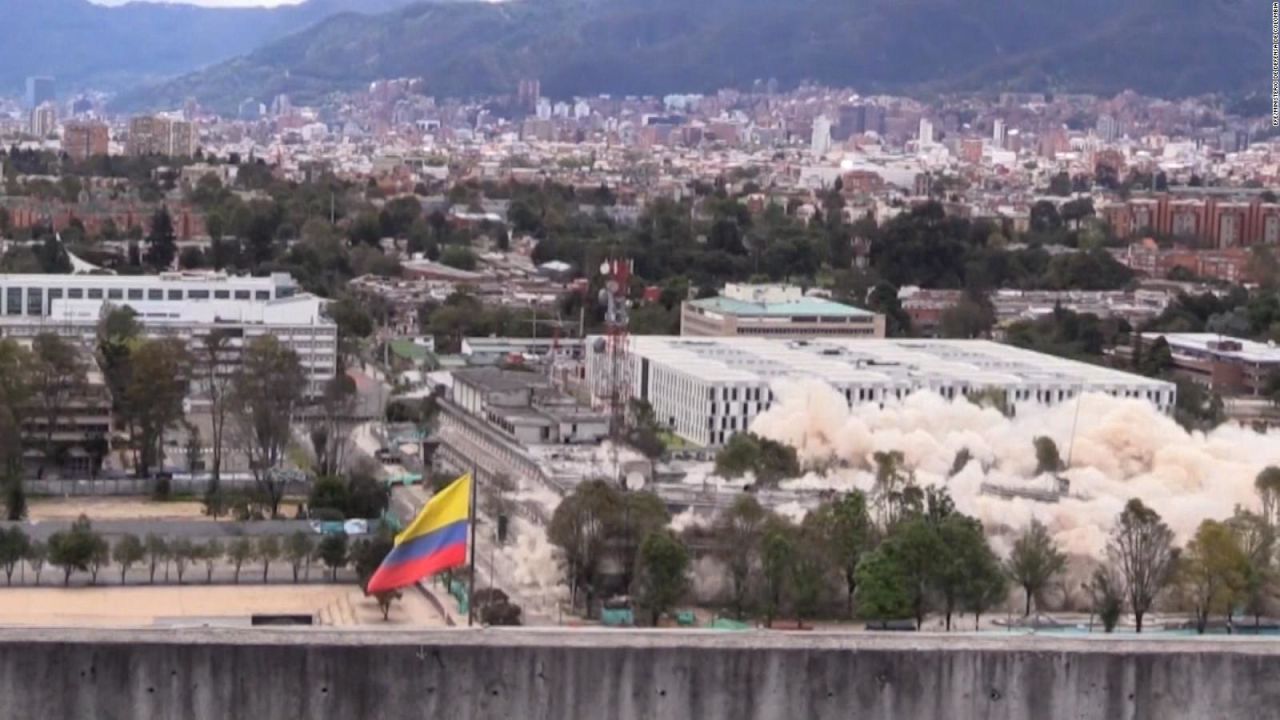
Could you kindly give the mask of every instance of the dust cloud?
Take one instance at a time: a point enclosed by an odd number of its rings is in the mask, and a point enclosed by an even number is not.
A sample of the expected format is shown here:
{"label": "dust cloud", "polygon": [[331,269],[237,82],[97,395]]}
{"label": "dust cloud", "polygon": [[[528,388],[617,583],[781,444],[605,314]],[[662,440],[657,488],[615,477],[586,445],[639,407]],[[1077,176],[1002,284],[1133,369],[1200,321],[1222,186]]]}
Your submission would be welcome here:
{"label": "dust cloud", "polygon": [[[882,408],[870,404],[849,408],[841,394],[818,380],[780,381],[773,391],[780,400],[755,420],[751,431],[797,448],[802,463],[812,469],[803,477],[783,484],[784,489],[871,489],[874,482],[874,452],[900,450],[918,485],[946,485],[959,510],[983,520],[998,551],[1006,552],[1012,534],[1037,517],[1070,553],[1100,556],[1115,518],[1129,498],[1138,497],[1158,511],[1184,542],[1203,519],[1229,517],[1236,506],[1257,510],[1260,504],[1253,490],[1254,476],[1267,465],[1280,464],[1280,437],[1226,425],[1208,433],[1188,432],[1145,401],[1090,394],[1051,408],[1020,408],[1016,419],[961,399],[950,401],[933,392],[919,392]],[[1009,488],[1049,490],[1055,485],[1051,476],[1036,477],[1035,436],[1053,437],[1068,468],[1062,475],[1070,480],[1069,496],[1054,504],[982,493],[984,483]],[[959,450],[967,448],[973,459],[953,477],[948,477]]]}

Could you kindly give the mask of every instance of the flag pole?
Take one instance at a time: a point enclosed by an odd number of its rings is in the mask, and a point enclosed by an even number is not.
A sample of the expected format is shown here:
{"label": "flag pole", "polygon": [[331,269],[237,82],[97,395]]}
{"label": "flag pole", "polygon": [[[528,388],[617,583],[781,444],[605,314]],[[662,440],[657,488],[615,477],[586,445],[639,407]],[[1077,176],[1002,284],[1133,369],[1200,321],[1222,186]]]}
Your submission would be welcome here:
{"label": "flag pole", "polygon": [[476,555],[477,551],[476,542],[477,514],[477,496],[478,476],[477,469],[474,464],[471,469],[470,498],[469,512],[470,518],[470,558],[468,596],[468,628],[474,625],[474,596]]}

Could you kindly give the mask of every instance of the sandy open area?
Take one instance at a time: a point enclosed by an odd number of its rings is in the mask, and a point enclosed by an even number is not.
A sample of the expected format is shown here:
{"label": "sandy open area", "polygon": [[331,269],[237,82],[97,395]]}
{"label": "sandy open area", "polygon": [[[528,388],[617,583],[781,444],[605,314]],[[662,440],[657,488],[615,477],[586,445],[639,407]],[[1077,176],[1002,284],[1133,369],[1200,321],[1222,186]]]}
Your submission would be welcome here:
{"label": "sandy open area", "polygon": [[375,601],[349,585],[210,586],[188,585],[179,587],[146,587],[0,588],[0,625],[57,626],[130,626],[213,624],[220,625],[249,625],[249,615],[256,613],[314,614],[316,624],[344,626],[438,626],[444,623],[429,602],[416,590],[408,589],[393,606],[388,623],[383,621]]}
{"label": "sandy open area", "polygon": [[33,521],[52,520],[74,520],[81,514],[87,515],[91,520],[174,519],[193,520],[208,519],[203,513],[202,503],[194,501],[156,502],[135,498],[30,498],[28,506],[28,518]]}

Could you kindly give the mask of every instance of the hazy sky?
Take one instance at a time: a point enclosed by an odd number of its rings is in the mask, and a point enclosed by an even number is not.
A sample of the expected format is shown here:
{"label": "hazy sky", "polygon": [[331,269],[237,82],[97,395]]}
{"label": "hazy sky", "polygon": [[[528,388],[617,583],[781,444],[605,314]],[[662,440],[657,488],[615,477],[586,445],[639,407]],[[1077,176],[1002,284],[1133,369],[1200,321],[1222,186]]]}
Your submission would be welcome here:
{"label": "hazy sky", "polygon": [[[274,6],[296,4],[303,0],[132,0],[136,1],[157,2],[175,1],[190,4],[214,7]],[[102,5],[120,5],[131,0],[90,0]]]}

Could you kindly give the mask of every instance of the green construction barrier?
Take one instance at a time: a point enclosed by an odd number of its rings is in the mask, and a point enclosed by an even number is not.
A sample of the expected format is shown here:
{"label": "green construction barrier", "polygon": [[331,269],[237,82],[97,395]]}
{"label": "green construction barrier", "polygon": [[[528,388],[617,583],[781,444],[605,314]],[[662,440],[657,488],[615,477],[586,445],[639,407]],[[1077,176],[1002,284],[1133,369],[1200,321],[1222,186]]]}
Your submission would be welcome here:
{"label": "green construction barrier", "polygon": [[749,630],[750,626],[745,623],[726,618],[717,618],[708,626],[712,629],[727,631],[740,631]]}
{"label": "green construction barrier", "polygon": [[634,615],[632,609],[610,609],[606,608],[601,610],[601,618],[602,624],[608,627],[627,627],[634,626]]}

